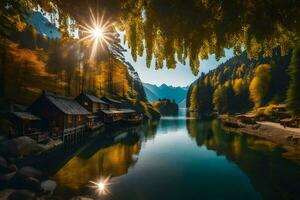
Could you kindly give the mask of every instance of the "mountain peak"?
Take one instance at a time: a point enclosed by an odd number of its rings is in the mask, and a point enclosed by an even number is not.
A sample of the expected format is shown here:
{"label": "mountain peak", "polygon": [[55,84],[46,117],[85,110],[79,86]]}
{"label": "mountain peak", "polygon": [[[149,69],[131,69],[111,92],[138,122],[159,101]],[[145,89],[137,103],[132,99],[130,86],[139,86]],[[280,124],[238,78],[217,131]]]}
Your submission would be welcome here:
{"label": "mountain peak", "polygon": [[175,103],[180,103],[186,99],[187,93],[187,88],[185,87],[179,87],[169,86],[166,84],[165,83],[159,86],[159,87],[156,85],[155,84],[143,83],[144,88],[146,93],[147,98],[149,102],[153,102],[159,99],[173,99],[177,102]]}

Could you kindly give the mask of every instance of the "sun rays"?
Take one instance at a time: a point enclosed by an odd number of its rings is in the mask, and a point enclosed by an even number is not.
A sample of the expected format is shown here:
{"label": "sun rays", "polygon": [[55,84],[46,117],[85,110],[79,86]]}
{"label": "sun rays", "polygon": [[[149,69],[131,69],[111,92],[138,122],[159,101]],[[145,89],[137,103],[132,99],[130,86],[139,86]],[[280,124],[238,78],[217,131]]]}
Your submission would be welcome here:
{"label": "sun rays", "polygon": [[90,24],[86,23],[82,23],[84,24],[79,26],[79,27],[84,36],[79,41],[79,42],[84,41],[90,41],[92,45],[91,54],[90,58],[93,58],[96,54],[99,47],[99,45],[102,49],[110,43],[113,39],[113,26],[111,22],[109,20],[105,19],[105,17],[104,12],[100,17],[98,13],[97,13],[96,17],[94,14],[90,8]]}

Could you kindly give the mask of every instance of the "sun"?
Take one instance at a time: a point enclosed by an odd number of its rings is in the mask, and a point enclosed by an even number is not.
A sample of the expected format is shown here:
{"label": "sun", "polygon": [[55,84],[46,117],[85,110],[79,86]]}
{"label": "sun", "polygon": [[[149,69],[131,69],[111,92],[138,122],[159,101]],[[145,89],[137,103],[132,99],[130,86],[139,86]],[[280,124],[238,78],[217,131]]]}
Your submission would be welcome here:
{"label": "sun", "polygon": [[93,36],[95,40],[102,40],[103,39],[104,33],[103,29],[100,27],[95,27],[92,31]]}
{"label": "sun", "polygon": [[91,54],[91,58],[93,58],[96,53],[98,49],[99,45],[103,48],[109,44],[113,39],[113,29],[114,29],[113,25],[109,20],[105,19],[105,17],[103,13],[100,18],[98,13],[96,16],[95,16],[90,8],[90,23],[81,23],[84,24],[79,26],[79,30],[83,33],[83,37],[79,40],[79,42],[83,41],[87,41],[91,42],[92,46]]}
{"label": "sun", "polygon": [[110,181],[110,177],[105,177],[107,178],[102,177],[101,179],[95,182],[94,181],[90,181],[91,184],[92,182],[92,186],[91,187],[95,189],[95,192],[99,195],[106,195],[110,193],[108,188],[112,183]]}

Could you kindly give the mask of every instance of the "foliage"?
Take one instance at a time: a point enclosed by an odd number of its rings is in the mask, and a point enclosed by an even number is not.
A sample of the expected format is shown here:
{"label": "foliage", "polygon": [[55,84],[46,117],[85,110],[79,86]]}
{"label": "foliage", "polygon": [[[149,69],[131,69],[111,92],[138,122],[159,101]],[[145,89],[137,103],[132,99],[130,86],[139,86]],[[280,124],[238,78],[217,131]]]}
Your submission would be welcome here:
{"label": "foliage", "polygon": [[205,114],[210,113],[214,110],[220,113],[231,113],[248,111],[252,105],[252,100],[256,107],[265,105],[269,103],[280,103],[284,101],[288,84],[288,76],[286,69],[290,61],[290,54],[286,56],[281,56],[280,50],[274,49],[271,57],[264,57],[261,53],[257,60],[248,59],[245,51],[240,56],[236,56],[230,59],[205,75],[203,75],[190,86],[187,97],[187,106],[190,110]]}
{"label": "foliage", "polygon": [[287,98],[286,103],[287,101],[287,107],[292,114],[292,115],[297,116],[299,116],[300,114],[300,46],[298,46],[293,52],[293,54],[291,62],[289,68],[289,74],[291,79],[290,84],[288,89]]}
{"label": "foliage", "polygon": [[298,39],[300,28],[299,12],[300,2],[293,0],[279,1],[251,0],[247,1],[233,0],[229,1],[221,0],[214,1],[202,0],[175,0],[171,1],[151,0],[139,0],[135,1],[129,0],[122,1],[118,0],[91,0],[87,1],[59,0],[24,0],[20,1],[2,0],[1,5],[1,23],[1,30],[7,30],[11,28],[8,24],[15,25],[24,18],[25,10],[41,8],[50,13],[52,19],[57,22],[64,39],[71,35],[69,30],[73,30],[80,25],[89,21],[89,8],[101,13],[105,10],[108,16],[115,24],[117,28],[125,32],[125,40],[131,49],[134,60],[146,52],[148,66],[154,61],[156,68],[162,68],[165,62],[169,68],[175,68],[177,62],[184,63],[188,61],[194,74],[199,72],[200,59],[207,59],[209,54],[215,54],[218,59],[224,56],[224,48],[233,48],[238,56],[242,49],[246,50],[250,58],[257,58],[262,51],[265,56],[270,56],[274,47],[280,47],[282,55],[287,54],[289,49],[294,47]]}
{"label": "foliage", "polygon": [[162,115],[168,116],[177,115],[178,113],[178,105],[175,101],[173,98],[173,100],[167,99],[159,99],[153,103],[153,107],[157,109],[160,113]]}
{"label": "foliage", "polygon": [[129,72],[127,64],[122,61],[120,57],[115,55],[118,49],[109,50],[105,51],[94,60],[90,60],[89,48],[85,48],[74,40],[52,39],[40,38],[38,33],[33,29],[29,27],[22,32],[16,32],[11,36],[11,40],[1,40],[0,58],[1,66],[0,72],[1,78],[1,97],[6,101],[11,101],[18,102],[22,104],[29,104],[40,94],[42,90],[53,92],[60,95],[69,96],[76,96],[82,91],[88,91],[100,96],[106,95],[107,96],[121,97],[132,101],[137,99],[144,100],[145,95],[138,76],[134,71]]}
{"label": "foliage", "polygon": [[266,96],[268,92],[270,85],[271,76],[270,71],[271,66],[267,64],[263,64],[258,66],[255,71],[255,75],[251,82],[249,87],[250,95],[251,100],[253,101],[256,108],[260,107],[264,102]]}
{"label": "foliage", "polygon": [[156,109],[158,108],[156,108],[151,104],[147,102],[143,101],[137,101],[135,105],[135,107],[139,112],[144,113],[145,116],[149,119],[159,119],[161,115],[160,114],[159,110]]}

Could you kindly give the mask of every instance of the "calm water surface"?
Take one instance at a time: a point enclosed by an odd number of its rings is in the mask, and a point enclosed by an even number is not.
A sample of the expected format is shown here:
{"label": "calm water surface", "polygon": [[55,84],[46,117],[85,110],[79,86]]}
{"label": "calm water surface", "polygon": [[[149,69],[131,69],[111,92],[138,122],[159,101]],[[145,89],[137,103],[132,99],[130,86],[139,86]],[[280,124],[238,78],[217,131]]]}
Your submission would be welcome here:
{"label": "calm water surface", "polygon": [[[53,176],[59,186],[56,192],[56,196],[61,196],[66,199],[75,195],[83,195],[99,199],[124,199],[128,200],[135,199],[184,199],[300,199],[300,165],[296,163],[299,152],[293,149],[283,149],[268,141],[245,135],[227,132],[222,129],[217,121],[211,121],[201,122],[193,119],[187,120],[183,118],[168,118],[155,122],[149,122],[135,128],[116,130],[108,130],[80,149],[64,162],[58,160],[57,163],[61,163]],[[90,188],[91,182],[96,180],[101,176],[111,176],[109,190],[109,195],[97,197],[94,190]]]}

